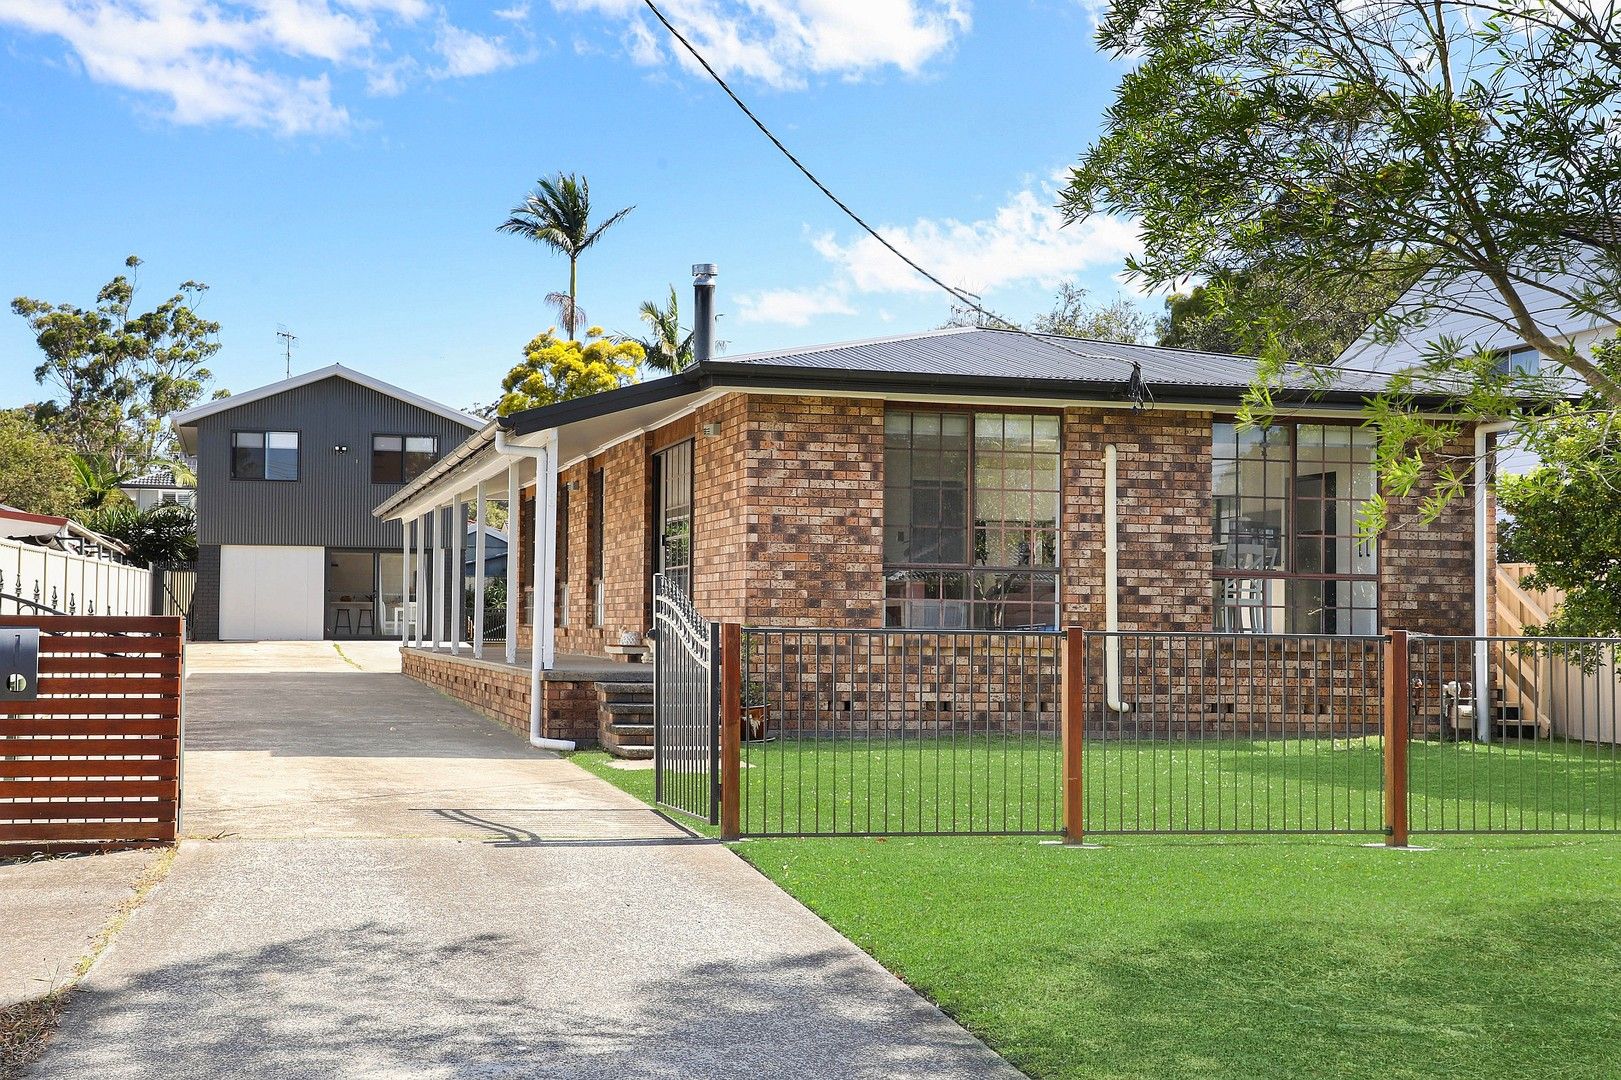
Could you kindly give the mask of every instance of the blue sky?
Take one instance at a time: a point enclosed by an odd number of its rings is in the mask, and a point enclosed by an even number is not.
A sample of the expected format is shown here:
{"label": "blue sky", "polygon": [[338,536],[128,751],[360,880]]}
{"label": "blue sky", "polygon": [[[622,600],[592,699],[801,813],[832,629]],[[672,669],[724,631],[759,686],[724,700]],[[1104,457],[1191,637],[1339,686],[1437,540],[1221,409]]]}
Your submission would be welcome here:
{"label": "blue sky", "polygon": [[[948,300],[872,244],[798,175],[708,80],[682,64],[636,0],[537,0],[439,6],[420,0],[267,0],[250,6],[188,0],[0,0],[0,294],[88,304],[131,252],[143,257],[141,299],[154,304],[188,277],[211,285],[203,311],[223,324],[216,383],[240,391],[282,376],[277,324],[296,332],[295,372],[339,361],[455,405],[491,400],[525,340],[555,321],[540,297],[567,284],[564,260],[494,229],[540,174],[583,173],[602,212],[635,203],[636,211],[581,262],[581,301],[594,323],[636,332],[635,305],[674,286],[687,304],[692,262],[720,264],[718,306],[730,353],[929,329],[947,316]],[[1079,0],[667,0],[667,9],[796,152],[851,204],[925,264],[1016,318],[1044,309],[1059,280],[1076,280],[1109,299],[1134,231],[1109,221],[1061,231],[1051,208],[1057,176],[1093,138],[1121,68],[1095,51],[1091,8]],[[21,318],[0,312],[0,405],[33,401],[36,349]]]}

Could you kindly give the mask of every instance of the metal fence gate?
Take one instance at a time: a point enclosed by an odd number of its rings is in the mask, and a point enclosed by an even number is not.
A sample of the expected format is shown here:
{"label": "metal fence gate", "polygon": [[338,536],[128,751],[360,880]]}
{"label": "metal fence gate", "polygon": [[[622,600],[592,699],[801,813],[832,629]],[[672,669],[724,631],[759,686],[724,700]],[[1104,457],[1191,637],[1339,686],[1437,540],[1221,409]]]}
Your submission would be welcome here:
{"label": "metal fence gate", "polygon": [[657,574],[654,587],[654,675],[655,799],[659,805],[704,819],[711,824],[719,824],[719,625],[702,619],[680,586]]}

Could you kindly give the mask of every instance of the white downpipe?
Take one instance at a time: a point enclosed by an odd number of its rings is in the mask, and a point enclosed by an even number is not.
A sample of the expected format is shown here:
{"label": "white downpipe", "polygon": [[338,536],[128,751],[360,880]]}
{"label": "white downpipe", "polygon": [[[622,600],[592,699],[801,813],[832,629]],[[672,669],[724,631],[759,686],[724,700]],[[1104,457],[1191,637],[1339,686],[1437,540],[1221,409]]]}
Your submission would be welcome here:
{"label": "white downpipe", "polygon": [[1117,446],[1110,444],[1105,447],[1104,463],[1105,575],[1105,628],[1108,634],[1105,646],[1105,686],[1107,708],[1117,713],[1129,712],[1132,707],[1121,699],[1119,638],[1114,635],[1119,631],[1118,532],[1117,486]]}
{"label": "white downpipe", "polygon": [[[574,741],[544,738],[541,734],[544,672],[552,667],[554,642],[552,622],[555,565],[556,433],[548,430],[545,445],[534,447],[513,445],[507,441],[504,429],[497,428],[495,439],[496,453],[532,458],[536,463],[535,556],[535,622],[531,653],[530,744],[537,748],[565,751],[576,749]],[[516,520],[509,515],[509,523]]]}
{"label": "white downpipe", "polygon": [[1488,497],[1489,470],[1487,458],[1490,437],[1513,429],[1513,421],[1498,421],[1476,425],[1474,433],[1473,481],[1475,574],[1474,579],[1474,708],[1477,739],[1483,742],[1492,741],[1488,645],[1485,640],[1490,624],[1488,606],[1490,576],[1493,572],[1488,549]]}

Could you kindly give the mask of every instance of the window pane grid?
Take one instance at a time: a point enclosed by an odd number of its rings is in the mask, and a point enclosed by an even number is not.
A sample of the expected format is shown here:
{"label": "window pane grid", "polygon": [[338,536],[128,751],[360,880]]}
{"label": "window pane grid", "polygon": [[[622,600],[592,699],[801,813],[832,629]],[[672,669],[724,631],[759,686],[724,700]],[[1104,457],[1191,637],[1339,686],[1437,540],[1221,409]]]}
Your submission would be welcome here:
{"label": "window pane grid", "polygon": [[892,411],[886,415],[885,560],[887,625],[947,629],[1055,626],[1060,432],[1058,417],[1040,414]]}
{"label": "window pane grid", "polygon": [[1376,545],[1357,535],[1358,513],[1374,490],[1373,433],[1348,425],[1310,424],[1243,430],[1229,423],[1214,423],[1211,442],[1213,522],[1213,596],[1216,629],[1230,632],[1342,634],[1378,632]]}

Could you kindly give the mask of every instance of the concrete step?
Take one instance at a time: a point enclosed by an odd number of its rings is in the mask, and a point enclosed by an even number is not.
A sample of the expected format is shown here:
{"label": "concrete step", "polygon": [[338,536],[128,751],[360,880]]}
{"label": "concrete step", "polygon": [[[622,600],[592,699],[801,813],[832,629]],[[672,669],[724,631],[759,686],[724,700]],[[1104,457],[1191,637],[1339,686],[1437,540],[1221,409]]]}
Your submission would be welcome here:
{"label": "concrete step", "polygon": [[652,679],[646,680],[599,680],[596,684],[600,692],[633,694],[643,693],[651,695],[653,691]]}
{"label": "concrete step", "polygon": [[599,720],[599,742],[604,749],[618,757],[630,759],[643,759],[653,757],[653,730],[651,724],[627,724],[603,722]]}
{"label": "concrete step", "polygon": [[599,712],[616,717],[645,717],[650,719],[653,715],[653,706],[651,702],[632,702],[615,700],[599,701]]}

